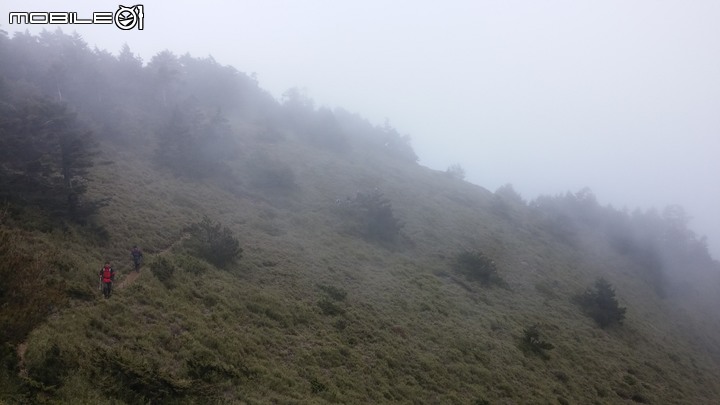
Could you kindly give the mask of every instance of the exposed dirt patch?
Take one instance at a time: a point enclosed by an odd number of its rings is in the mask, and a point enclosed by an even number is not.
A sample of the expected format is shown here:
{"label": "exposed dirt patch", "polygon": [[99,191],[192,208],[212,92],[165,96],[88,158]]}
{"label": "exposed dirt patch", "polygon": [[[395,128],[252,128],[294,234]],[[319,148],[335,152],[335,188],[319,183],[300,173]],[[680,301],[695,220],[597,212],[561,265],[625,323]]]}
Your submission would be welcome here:
{"label": "exposed dirt patch", "polygon": [[118,289],[122,289],[132,284],[139,278],[141,272],[131,271],[122,281],[118,286]]}
{"label": "exposed dirt patch", "polygon": [[17,345],[17,354],[19,361],[18,365],[19,367],[19,375],[22,377],[27,377],[28,373],[25,362],[25,354],[28,346],[26,341],[21,343]]}

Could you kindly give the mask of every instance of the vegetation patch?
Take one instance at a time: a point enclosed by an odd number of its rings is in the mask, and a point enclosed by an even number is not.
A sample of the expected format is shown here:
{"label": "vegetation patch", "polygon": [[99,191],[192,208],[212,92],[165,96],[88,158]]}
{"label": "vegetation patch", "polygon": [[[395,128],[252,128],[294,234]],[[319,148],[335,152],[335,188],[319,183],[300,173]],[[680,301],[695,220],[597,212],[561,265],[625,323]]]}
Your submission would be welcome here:
{"label": "vegetation patch", "polygon": [[464,180],[466,175],[465,169],[459,164],[452,164],[446,169],[445,173],[448,177],[459,180]]}
{"label": "vegetation patch", "polygon": [[241,258],[243,250],[240,246],[238,239],[234,236],[232,231],[227,227],[222,226],[219,222],[213,222],[209,217],[205,216],[201,221],[188,226],[185,230],[190,236],[185,242],[185,246],[193,253],[213,264],[221,268],[230,264]]}
{"label": "vegetation patch", "polygon": [[345,310],[339,306],[332,300],[326,297],[324,297],[318,301],[317,305],[321,310],[324,315],[335,316],[344,314]]}
{"label": "vegetation patch", "polygon": [[[16,344],[24,340],[28,333],[37,326],[53,312],[66,304],[68,290],[65,282],[58,278],[47,254],[35,254],[32,250],[42,250],[38,244],[27,237],[20,231],[15,232],[0,226],[0,341]],[[86,297],[87,290],[78,288],[78,296]]]}
{"label": "vegetation patch", "polygon": [[582,308],[583,312],[595,320],[598,325],[603,328],[622,323],[625,317],[626,307],[620,307],[616,298],[614,288],[608,281],[603,278],[598,278],[595,282],[593,287],[589,287],[582,293],[574,297],[574,301]]}
{"label": "vegetation patch", "polygon": [[332,286],[324,285],[318,285],[318,288],[326,294],[330,298],[336,301],[342,301],[346,299],[347,293],[346,291],[340,288]]}
{"label": "vegetation patch", "polygon": [[174,281],[176,268],[170,259],[161,256],[154,259],[154,260],[150,265],[151,270],[155,276],[166,288],[171,289],[175,287]]}
{"label": "vegetation patch", "polygon": [[453,264],[456,271],[465,275],[468,279],[480,281],[484,285],[505,285],[504,280],[499,276],[497,267],[494,261],[483,253],[478,251],[465,251],[458,254],[455,259]]}
{"label": "vegetation patch", "polygon": [[546,360],[549,359],[549,355],[547,351],[554,349],[554,345],[541,339],[540,336],[539,326],[536,324],[524,329],[523,328],[523,333],[520,339],[519,348],[526,354],[530,354],[538,356]]}
{"label": "vegetation patch", "polygon": [[92,132],[80,123],[76,113],[65,103],[52,101],[43,97],[26,98],[19,100],[6,99],[4,91],[0,96],[0,160],[0,201],[9,201],[23,205],[37,206],[52,217],[69,219],[83,224],[102,206],[106,205],[107,200],[90,200],[86,197],[89,169],[94,165],[93,158],[97,144]]}
{"label": "vegetation patch", "polygon": [[311,378],[309,382],[310,382],[310,386],[311,392],[315,394],[324,392],[328,390],[327,386],[326,385],[315,378]]}
{"label": "vegetation patch", "polygon": [[58,344],[53,344],[43,352],[40,356],[28,370],[29,377],[36,382],[40,383],[45,387],[51,387],[60,385],[64,377],[68,375],[69,369],[73,363],[66,352],[63,351]]}
{"label": "vegetation patch", "polygon": [[390,243],[395,242],[400,232],[404,225],[394,214],[391,202],[378,190],[376,189],[370,192],[358,192],[355,199],[349,199],[344,203],[349,209],[345,211],[358,222],[360,233],[368,240],[383,243]]}
{"label": "vegetation patch", "polygon": [[99,368],[104,376],[100,378],[100,382],[110,377],[119,383],[108,384],[109,393],[119,396],[125,400],[133,403],[148,402],[164,402],[186,396],[192,387],[192,381],[174,376],[167,370],[161,369],[157,363],[151,359],[135,357],[126,351],[115,349],[111,349],[100,356]]}
{"label": "vegetation patch", "polygon": [[184,271],[194,275],[198,275],[206,273],[210,269],[210,265],[206,262],[196,257],[185,254],[174,257],[174,262],[176,266]]}

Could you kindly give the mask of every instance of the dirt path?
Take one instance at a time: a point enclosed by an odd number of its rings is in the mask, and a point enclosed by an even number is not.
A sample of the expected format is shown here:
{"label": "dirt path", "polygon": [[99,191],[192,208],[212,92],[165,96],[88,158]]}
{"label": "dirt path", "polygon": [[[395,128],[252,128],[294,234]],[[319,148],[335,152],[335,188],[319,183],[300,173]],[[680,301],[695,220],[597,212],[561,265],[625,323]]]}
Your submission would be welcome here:
{"label": "dirt path", "polygon": [[131,271],[120,283],[117,288],[120,289],[126,288],[125,287],[133,284],[140,276],[140,272],[138,272],[131,270]]}
{"label": "dirt path", "polygon": [[[117,288],[122,289],[131,285],[140,277],[140,273],[130,269],[130,273],[118,284]],[[182,235],[182,236],[168,246],[152,254],[154,256],[159,256],[164,254],[183,241],[186,237],[186,235]]]}
{"label": "dirt path", "polygon": [[18,365],[19,367],[19,373],[20,377],[28,377],[28,372],[25,363],[25,355],[28,346],[26,342],[21,342],[17,347],[17,354],[19,361]]}
{"label": "dirt path", "polygon": [[[18,357],[19,375],[22,377],[28,377],[28,371],[25,362],[25,356],[28,346],[27,341],[21,343],[17,345],[16,352]],[[117,288],[122,289],[132,285],[139,278],[141,273],[130,269],[130,273],[118,284]],[[152,254],[154,256],[159,256],[164,254],[183,241],[187,235],[182,235],[181,237],[166,247]]]}
{"label": "dirt path", "polygon": [[[28,346],[27,340],[17,345],[16,351],[18,359],[19,377],[28,377],[28,371],[25,362],[25,354],[27,350]],[[121,289],[133,284],[139,277],[140,273],[132,270],[122,281],[116,288]]]}

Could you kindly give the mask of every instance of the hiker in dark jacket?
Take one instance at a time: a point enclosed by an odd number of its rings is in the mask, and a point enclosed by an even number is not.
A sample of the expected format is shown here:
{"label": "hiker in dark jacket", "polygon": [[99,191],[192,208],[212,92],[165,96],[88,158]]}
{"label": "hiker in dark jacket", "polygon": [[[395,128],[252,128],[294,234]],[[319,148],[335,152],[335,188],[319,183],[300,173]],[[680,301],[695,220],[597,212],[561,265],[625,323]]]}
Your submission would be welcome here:
{"label": "hiker in dark jacket", "polygon": [[110,296],[115,275],[115,271],[112,268],[108,260],[100,271],[99,274],[102,285],[103,294],[106,299],[110,297]]}
{"label": "hiker in dark jacket", "polygon": [[140,265],[142,261],[143,257],[143,253],[142,252],[138,247],[139,246],[135,245],[130,252],[133,260],[134,266],[134,271],[139,272]]}

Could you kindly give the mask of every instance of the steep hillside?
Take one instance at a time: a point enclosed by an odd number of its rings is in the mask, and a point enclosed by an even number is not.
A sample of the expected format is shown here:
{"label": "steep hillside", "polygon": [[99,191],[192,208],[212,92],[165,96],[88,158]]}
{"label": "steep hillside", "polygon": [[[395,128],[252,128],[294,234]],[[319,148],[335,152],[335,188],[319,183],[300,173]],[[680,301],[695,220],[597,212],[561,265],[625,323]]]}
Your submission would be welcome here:
{"label": "steep hillside", "polygon": [[[346,112],[319,109],[295,91],[278,105],[238,71],[228,75],[230,86],[203,87],[231,69],[187,57],[180,63],[172,54],[163,54],[135,72],[149,83],[115,98],[63,95],[84,127],[92,129],[97,143],[92,166],[76,176],[87,188],[73,200],[47,200],[9,186],[17,185],[15,160],[5,158],[0,229],[3,284],[1,321],[7,326],[0,375],[1,402],[12,403],[419,403],[496,404],[537,403],[647,403],[710,404],[720,399],[719,266],[685,225],[682,210],[628,214],[598,205],[589,191],[525,202],[507,186],[494,193],[418,164],[406,139],[389,126],[375,127]],[[2,140],[11,146],[17,128],[36,128],[25,100],[52,99],[57,89],[29,73],[11,38],[2,38],[0,51],[11,63],[4,69]],[[625,313],[623,322],[602,328],[578,306],[577,297],[600,277],[610,282]],[[243,252],[235,262],[220,266],[193,245],[205,217],[232,232]],[[499,280],[460,272],[457,259],[465,252],[480,252],[494,262]],[[106,301],[98,290],[97,271],[109,259],[118,272],[114,294]],[[177,64],[179,80],[160,82],[153,69],[163,61]],[[144,249],[146,260],[138,276],[132,273],[129,248],[136,244]],[[76,43],[70,48],[98,63],[118,68],[108,55],[93,53]],[[540,349],[526,338],[533,329],[553,348]],[[196,63],[211,73],[191,72]],[[42,176],[33,187],[49,187]],[[50,54],[39,46],[36,56]],[[56,32],[58,43],[69,38]]]}

